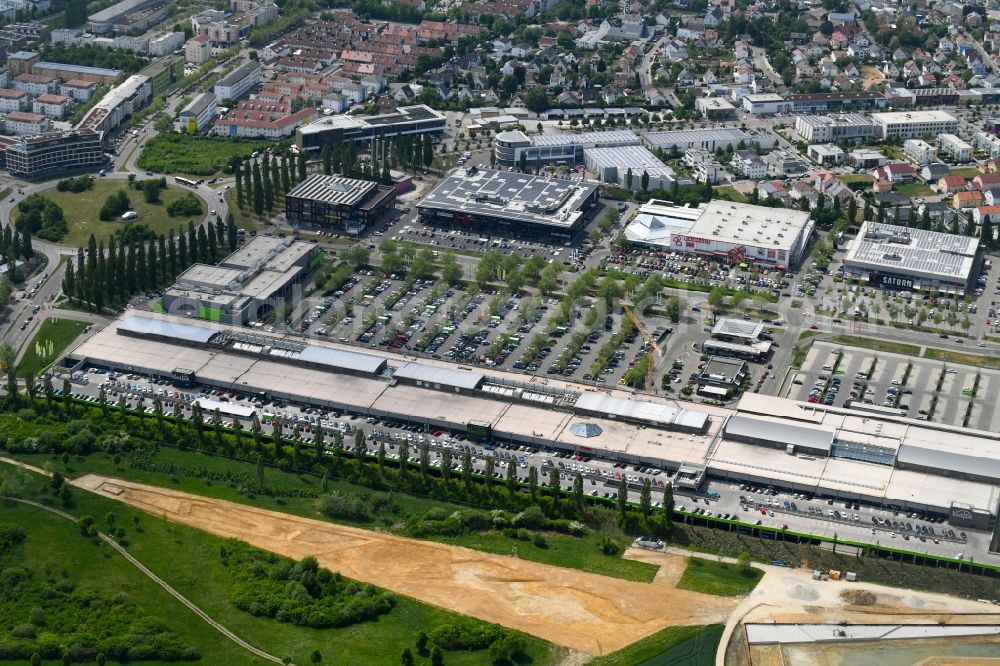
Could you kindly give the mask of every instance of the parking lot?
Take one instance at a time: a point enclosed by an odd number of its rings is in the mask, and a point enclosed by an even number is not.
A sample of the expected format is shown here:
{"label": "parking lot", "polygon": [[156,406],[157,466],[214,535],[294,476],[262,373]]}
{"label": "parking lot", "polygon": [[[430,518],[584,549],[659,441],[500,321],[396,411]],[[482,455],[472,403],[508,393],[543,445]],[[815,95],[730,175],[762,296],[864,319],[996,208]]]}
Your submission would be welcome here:
{"label": "parking lot", "polygon": [[1000,371],[954,364],[923,358],[912,358],[904,355],[838,345],[824,341],[816,341],[813,345],[800,370],[793,374],[788,396],[800,400],[843,407],[854,401],[900,410],[904,416],[959,426],[964,425],[968,413],[968,427],[996,432],[1000,424],[1000,417],[993,408],[1000,396]]}

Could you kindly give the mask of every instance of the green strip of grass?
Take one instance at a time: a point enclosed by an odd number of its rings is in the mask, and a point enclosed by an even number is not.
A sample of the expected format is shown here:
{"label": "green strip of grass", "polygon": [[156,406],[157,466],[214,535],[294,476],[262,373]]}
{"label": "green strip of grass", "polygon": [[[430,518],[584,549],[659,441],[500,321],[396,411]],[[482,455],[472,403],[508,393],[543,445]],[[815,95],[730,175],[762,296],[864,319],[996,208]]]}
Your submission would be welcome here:
{"label": "green strip of grass", "polygon": [[35,376],[58,359],[65,350],[83,331],[87,326],[86,322],[65,319],[59,320],[47,319],[41,326],[34,337],[28,345],[27,350],[17,368],[16,373],[20,379],[30,373]]}
{"label": "green strip of grass", "polygon": [[588,666],[711,666],[715,661],[715,655],[724,629],[724,625],[709,625],[686,627],[668,627],[644,639],[615,652],[588,662]]}
{"label": "green strip of grass", "polygon": [[739,565],[699,558],[689,558],[687,566],[677,586],[679,588],[719,596],[742,596],[750,593],[756,586],[763,575],[763,571],[752,567],[744,572]]}
{"label": "green strip of grass", "polygon": [[886,340],[879,340],[857,336],[843,335],[836,335],[831,338],[834,343],[845,345],[870,349],[891,353],[897,353],[910,356],[920,356],[920,348],[916,345],[894,342]]}
{"label": "green strip of grass", "polygon": [[926,348],[924,355],[925,358],[959,364],[981,367],[1000,368],[1000,358],[996,357],[983,356],[975,354],[930,348]]}

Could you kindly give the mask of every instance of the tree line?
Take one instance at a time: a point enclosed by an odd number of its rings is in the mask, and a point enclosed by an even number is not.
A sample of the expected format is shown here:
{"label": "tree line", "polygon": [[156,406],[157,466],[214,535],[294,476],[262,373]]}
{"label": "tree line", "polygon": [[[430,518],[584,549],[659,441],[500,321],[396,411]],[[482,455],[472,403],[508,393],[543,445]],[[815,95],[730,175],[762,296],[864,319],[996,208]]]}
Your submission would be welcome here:
{"label": "tree line", "polygon": [[0,256],[7,267],[6,277],[12,282],[17,282],[17,273],[15,268],[16,260],[21,259],[26,261],[34,257],[31,234],[26,230],[18,230],[6,224],[0,234]]}
{"label": "tree line", "polygon": [[[72,400],[68,381],[64,382],[64,396],[56,398],[50,376],[39,386],[31,375],[25,378],[25,392],[19,392],[13,368],[7,370],[8,408],[16,412],[19,406],[45,411],[51,418],[68,420],[88,418],[98,430],[110,433],[128,430],[132,447],[153,446],[153,442],[183,446],[223,456],[257,461],[256,492],[271,493],[266,481],[266,466],[340,479],[377,490],[395,491],[519,513],[536,506],[552,529],[572,530],[572,520],[596,525],[603,519],[595,513],[597,506],[613,506],[618,524],[628,532],[670,536],[674,509],[672,485],[654,489],[649,480],[643,480],[638,505],[628,502],[628,486],[625,477],[619,480],[617,496],[611,503],[586,496],[583,475],[552,467],[542,470],[529,466],[527,481],[517,479],[517,464],[509,464],[501,474],[496,457],[487,456],[482,474],[474,470],[471,454],[441,450],[440,467],[431,466],[432,455],[427,443],[371,441],[360,428],[348,442],[340,432],[330,434],[318,428],[307,438],[296,424],[289,427],[276,418],[267,426],[254,414],[247,428],[238,421],[226,428],[220,411],[208,412],[195,403],[187,419],[177,401],[169,414],[159,398],[152,398],[152,414],[147,414],[142,398],[134,411],[127,408],[125,395],[120,393],[115,414],[104,389],[100,390],[97,407]],[[95,450],[96,441],[89,441],[86,450],[68,450],[65,439],[51,438],[43,452],[86,454]],[[9,438],[3,441],[8,450],[18,452],[21,444]],[[663,505],[653,510],[653,493],[657,493]],[[339,511],[334,507],[325,507],[326,513]],[[387,456],[390,447],[395,448],[394,457]],[[572,487],[567,492],[562,485],[568,481]],[[112,446],[121,447],[117,439]]]}
{"label": "tree line", "polygon": [[237,230],[231,217],[225,225],[221,219],[196,227],[190,222],[186,233],[161,235],[147,243],[120,241],[114,236],[109,238],[107,247],[92,234],[89,239],[87,249],[79,248],[77,257],[68,261],[63,282],[63,290],[73,304],[82,303],[92,310],[101,311],[105,308],[119,306],[128,301],[132,294],[159,289],[173,283],[178,275],[195,263],[214,263],[225,254],[237,248]]}
{"label": "tree line", "polygon": [[296,180],[296,168],[291,163],[291,158],[286,156],[280,159],[265,152],[258,160],[249,159],[242,163],[238,162],[234,163],[234,170],[237,204],[240,209],[250,208],[257,216],[263,216],[265,212],[269,214],[273,212],[278,202],[278,198],[286,195],[291,188],[306,177],[306,167],[304,155],[300,152],[298,162],[298,176]]}

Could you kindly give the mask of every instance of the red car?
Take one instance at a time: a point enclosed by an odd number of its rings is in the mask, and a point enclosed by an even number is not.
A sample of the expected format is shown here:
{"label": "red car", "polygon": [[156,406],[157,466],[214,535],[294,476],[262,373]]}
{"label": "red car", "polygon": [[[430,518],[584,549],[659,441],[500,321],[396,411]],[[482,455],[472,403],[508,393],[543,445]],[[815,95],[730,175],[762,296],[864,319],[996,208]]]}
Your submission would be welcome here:
{"label": "red car", "polygon": [[809,328],[812,330],[818,330],[819,328],[818,324],[813,323]]}

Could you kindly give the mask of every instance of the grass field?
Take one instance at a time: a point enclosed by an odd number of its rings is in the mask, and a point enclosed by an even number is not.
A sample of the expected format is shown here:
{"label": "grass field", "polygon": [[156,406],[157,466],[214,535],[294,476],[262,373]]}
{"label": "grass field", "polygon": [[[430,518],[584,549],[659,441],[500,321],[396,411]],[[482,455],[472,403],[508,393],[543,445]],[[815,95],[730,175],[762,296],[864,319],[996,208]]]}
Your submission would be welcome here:
{"label": "grass field", "polygon": [[136,163],[140,168],[147,169],[160,174],[173,174],[201,177],[209,177],[221,173],[229,164],[230,160],[235,158],[248,159],[255,150],[262,150],[270,145],[267,141],[248,141],[217,137],[195,137],[173,133],[158,135],[145,145],[139,158]]}
{"label": "grass field", "polygon": [[202,218],[168,217],[167,207],[170,203],[191,191],[172,184],[161,192],[161,203],[147,205],[142,192],[128,189],[127,181],[114,179],[98,179],[91,190],[79,193],[60,192],[53,188],[40,193],[63,208],[70,230],[59,244],[74,246],[85,246],[93,232],[99,242],[106,242],[115,230],[121,228],[124,223],[119,220],[103,221],[99,220],[99,211],[107,196],[118,190],[125,190],[131,202],[131,208],[142,216],[136,223],[146,225],[157,234],[168,234],[171,229],[186,229],[188,220],[199,222]]}
{"label": "grass field", "polygon": [[847,175],[838,176],[838,178],[843,184],[848,185],[855,183],[863,183],[870,184],[874,182],[874,178],[868,174],[849,174]]}
{"label": "grass field", "polygon": [[720,187],[715,188],[716,195],[720,198],[741,203],[746,203],[748,199],[745,195],[739,192],[732,187],[728,186]]}
{"label": "grass field", "polygon": [[953,168],[950,170],[950,174],[955,175],[959,175],[968,180],[970,180],[979,174],[978,168],[974,167],[962,167],[960,168]]}
{"label": "grass field", "polygon": [[720,596],[740,596],[748,594],[755,588],[763,574],[763,570],[752,568],[747,572],[743,572],[738,565],[698,558],[689,558],[687,566],[678,584],[678,588],[690,590]]}
{"label": "grass field", "polygon": [[[541,549],[532,542],[513,539],[496,532],[484,532],[449,538],[434,539],[442,542],[488,552],[507,555],[515,553],[519,558],[564,567],[577,569],[607,576],[641,582],[651,582],[659,568],[654,565],[606,555],[601,550],[602,535],[594,533],[581,537],[546,535],[547,546]],[[619,545],[625,545],[624,538]]]}
{"label": "grass field", "polygon": [[[28,534],[24,547],[24,560],[38,576],[51,571],[61,576],[64,570],[70,581],[108,597],[123,593],[150,615],[161,619],[184,642],[195,647],[202,657],[197,663],[207,664],[236,663],[251,663],[252,656],[215,631],[160,587],[142,574],[106,544],[95,545],[81,536],[76,524],[42,509],[12,502],[0,504],[0,522],[21,526]],[[121,520],[128,519],[127,530],[132,531],[131,515],[119,509],[115,513]],[[167,663],[158,661],[142,661],[143,666],[151,666]],[[103,514],[97,519],[103,525]],[[145,532],[136,536],[144,538]]]}
{"label": "grass field", "polygon": [[895,342],[848,335],[835,335],[830,338],[832,342],[839,344],[876,350],[913,356],[919,356],[920,348],[915,345]]}
{"label": "grass field", "polygon": [[[414,642],[418,630],[428,631],[440,625],[462,621],[461,616],[397,595],[397,603],[392,611],[376,620],[341,628],[318,630],[251,615],[237,608],[230,602],[230,593],[234,580],[218,556],[225,540],[194,529],[165,521],[86,492],[74,488],[74,504],[69,513],[94,516],[102,528],[108,511],[116,513],[116,523],[125,527],[127,546],[131,554],[220,623],[258,647],[282,657],[288,656],[297,664],[310,664],[309,655],[315,649],[320,650],[324,664],[399,664],[402,649],[409,646],[415,653]],[[197,617],[187,612],[157,587],[149,593],[139,580],[130,585],[118,585],[181,632],[203,655],[202,664],[245,664],[262,663],[211,630]],[[57,573],[66,552],[80,547],[49,540],[43,531],[37,538],[33,518],[41,511],[3,506],[4,519],[18,512],[24,513],[29,537],[49,552],[45,559]],[[549,664],[550,643],[522,635],[528,654],[528,663]],[[463,652],[446,651],[445,663],[473,666],[489,662],[485,651]],[[114,579],[102,567],[115,560],[109,553],[90,575],[91,579]],[[75,527],[67,522],[77,542],[81,541]],[[133,522],[133,515],[139,516],[138,531]],[[9,470],[8,466],[0,466],[0,473]]]}
{"label": "grass field", "polygon": [[[152,485],[166,486],[183,491],[312,518],[320,518],[313,499],[292,496],[299,490],[319,490],[320,480],[309,476],[301,476],[275,469],[265,470],[266,482],[278,496],[259,495],[249,498],[229,485],[203,481],[200,474],[195,476],[130,468],[127,464],[115,465],[111,456],[95,453],[85,457],[72,459],[66,465],[56,456],[17,455],[13,457],[41,466],[47,464],[70,477],[90,472],[114,476]],[[601,548],[601,535],[593,533],[580,537],[546,533],[547,548],[540,548],[533,543],[509,538],[497,532],[477,532],[454,537],[427,537],[432,540],[498,554],[510,554],[515,547],[519,558],[635,581],[650,582],[656,574],[657,566],[604,554]],[[256,472],[255,464],[228,460],[195,452],[163,447],[156,453],[156,462],[166,466],[173,465],[180,469],[228,472],[235,476],[244,475],[252,477]],[[393,492],[390,498],[401,507],[399,514],[378,517],[369,522],[332,521],[366,528],[397,532],[408,515],[421,514],[438,507],[452,513],[457,505],[441,501]],[[328,480],[328,490],[388,498],[390,494],[363,488],[343,481]],[[8,425],[12,437],[17,433],[13,424],[0,419],[0,429]],[[629,539],[619,534],[619,544],[623,550]]]}
{"label": "grass field", "polygon": [[1000,358],[996,357],[984,356],[976,354],[931,348],[925,349],[924,357],[931,359],[954,363],[979,367],[1000,368]]}
{"label": "grass field", "polygon": [[[37,377],[42,370],[58,359],[63,351],[81,334],[88,324],[84,322],[65,319],[57,320],[47,319],[41,326],[34,337],[28,345],[24,356],[18,366],[16,372],[18,377],[23,377],[30,373]],[[36,354],[36,342],[39,347],[38,351],[43,351],[42,355]],[[52,354],[48,354],[48,346],[51,341]],[[46,349],[42,350],[43,343]]]}
{"label": "grass field", "polygon": [[896,185],[895,189],[899,192],[904,194],[911,198],[933,196],[935,193],[929,186],[923,183],[915,182],[913,183],[909,183]]}
{"label": "grass field", "polygon": [[724,630],[722,624],[690,627],[669,627],[616,652],[588,662],[588,666],[712,666],[715,662],[715,655]]}

